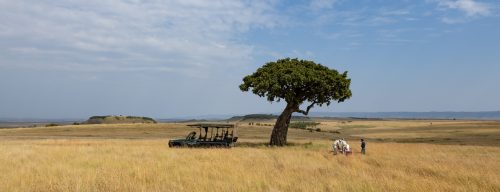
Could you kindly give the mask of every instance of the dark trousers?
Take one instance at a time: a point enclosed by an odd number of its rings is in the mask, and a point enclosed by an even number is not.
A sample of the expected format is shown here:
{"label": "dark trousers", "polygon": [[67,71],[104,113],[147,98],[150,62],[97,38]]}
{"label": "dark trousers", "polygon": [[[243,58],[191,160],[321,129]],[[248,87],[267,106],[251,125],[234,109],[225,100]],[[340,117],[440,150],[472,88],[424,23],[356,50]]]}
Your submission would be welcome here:
{"label": "dark trousers", "polygon": [[361,152],[363,155],[367,152],[365,152],[365,148],[363,148],[362,147]]}

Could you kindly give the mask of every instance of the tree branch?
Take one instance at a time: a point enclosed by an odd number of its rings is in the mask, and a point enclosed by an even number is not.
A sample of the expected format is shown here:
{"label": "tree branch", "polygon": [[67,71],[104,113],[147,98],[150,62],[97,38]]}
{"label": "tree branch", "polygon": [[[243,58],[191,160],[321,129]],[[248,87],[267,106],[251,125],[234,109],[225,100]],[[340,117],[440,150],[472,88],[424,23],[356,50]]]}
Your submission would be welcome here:
{"label": "tree branch", "polygon": [[316,104],[318,103],[314,102],[310,104],[306,109],[306,111],[298,109],[296,112],[301,113],[307,116],[311,108]]}

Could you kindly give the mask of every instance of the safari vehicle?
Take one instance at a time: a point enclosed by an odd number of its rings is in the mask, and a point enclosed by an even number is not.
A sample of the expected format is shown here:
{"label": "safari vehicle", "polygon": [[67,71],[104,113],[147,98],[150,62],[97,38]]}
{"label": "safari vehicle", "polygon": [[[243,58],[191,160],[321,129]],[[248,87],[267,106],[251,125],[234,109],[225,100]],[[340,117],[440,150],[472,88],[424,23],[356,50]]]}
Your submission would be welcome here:
{"label": "safari vehicle", "polygon": [[200,132],[193,131],[188,134],[185,138],[177,139],[173,139],[168,142],[169,147],[233,147],[238,138],[236,135],[236,127],[232,124],[193,124],[187,126],[194,128],[198,128]]}

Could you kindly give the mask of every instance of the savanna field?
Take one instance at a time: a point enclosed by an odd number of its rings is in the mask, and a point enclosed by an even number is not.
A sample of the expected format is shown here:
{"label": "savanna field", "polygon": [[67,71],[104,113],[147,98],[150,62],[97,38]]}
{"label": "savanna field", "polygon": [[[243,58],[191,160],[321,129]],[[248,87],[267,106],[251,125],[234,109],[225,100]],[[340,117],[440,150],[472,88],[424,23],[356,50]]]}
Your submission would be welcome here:
{"label": "savanna field", "polygon": [[[265,146],[272,128],[268,126],[258,126],[239,123],[238,135],[240,139],[235,147],[230,149],[204,149],[168,148],[167,142],[169,138],[185,136],[191,129],[183,124],[170,123],[150,124],[91,125],[73,125],[48,127],[0,129],[0,191],[500,191],[500,121],[409,121],[398,120],[376,121],[345,121],[320,119],[319,131],[289,129],[289,146],[280,148]],[[353,148],[352,156],[334,155],[330,152],[332,139],[345,137]],[[367,156],[360,155],[359,141],[361,137],[367,139]]]}

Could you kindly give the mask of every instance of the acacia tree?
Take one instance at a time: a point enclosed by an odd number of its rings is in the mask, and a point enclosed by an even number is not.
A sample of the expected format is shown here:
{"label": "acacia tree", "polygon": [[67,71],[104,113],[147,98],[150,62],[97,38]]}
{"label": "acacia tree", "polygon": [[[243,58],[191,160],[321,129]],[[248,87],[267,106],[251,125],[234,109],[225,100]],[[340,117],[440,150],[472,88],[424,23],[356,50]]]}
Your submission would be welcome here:
{"label": "acacia tree", "polygon": [[[243,82],[239,87],[241,91],[248,91],[251,89],[253,93],[261,97],[266,97],[269,102],[285,100],[287,104],[285,108],[275,123],[270,140],[270,145],[275,146],[281,146],[286,145],[288,127],[293,113],[296,112],[308,115],[310,109],[316,106],[330,105],[332,101],[342,102],[351,97],[350,80],[347,76],[347,71],[342,73],[311,61],[286,58],[267,63],[252,74],[243,78]],[[303,102],[307,104],[305,110],[299,109]]]}

